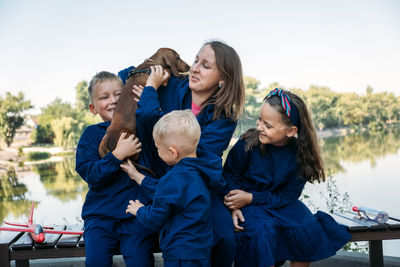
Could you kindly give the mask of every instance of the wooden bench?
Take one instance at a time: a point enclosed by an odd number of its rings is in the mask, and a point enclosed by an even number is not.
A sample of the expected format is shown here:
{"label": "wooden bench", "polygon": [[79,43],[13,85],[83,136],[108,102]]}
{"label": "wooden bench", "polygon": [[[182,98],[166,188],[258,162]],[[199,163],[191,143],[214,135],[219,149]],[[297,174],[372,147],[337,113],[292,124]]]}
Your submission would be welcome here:
{"label": "wooden bench", "polygon": [[360,241],[369,241],[369,263],[371,267],[384,267],[382,240],[400,239],[400,222],[393,220],[388,220],[388,222],[384,224],[380,224],[371,220],[361,219],[359,217],[349,213],[344,214],[342,213],[333,213],[332,216],[338,222],[342,224],[347,225],[352,236],[351,242]]}
{"label": "wooden bench", "polygon": [[[41,244],[35,244],[28,233],[8,232],[2,232],[0,236],[0,267],[8,267],[13,259],[16,263],[16,267],[24,267],[29,266],[29,260],[38,259],[60,258],[81,257],[85,257],[84,241],[82,236],[63,235],[47,234],[45,243]],[[379,224],[373,221],[359,220],[348,214],[333,213],[332,215],[338,222],[349,226],[349,230],[352,235],[351,241],[369,241],[369,252],[370,266],[375,267],[379,267],[384,266],[383,255],[382,240],[400,239],[400,223],[396,221],[390,220],[385,224]]]}
{"label": "wooden bench", "polygon": [[[16,267],[29,267],[29,260],[42,259],[62,258],[85,257],[85,242],[82,235],[72,235],[50,234],[46,234],[45,242],[40,244],[34,242],[29,233],[15,232],[0,231],[0,267],[10,267],[10,262],[14,260]],[[75,226],[77,225],[66,228],[69,230],[74,231],[82,230],[82,226]],[[154,252],[155,253],[162,252],[158,247]],[[57,229],[62,230],[58,227],[54,228]],[[64,229],[67,227],[60,227]]]}
{"label": "wooden bench", "polygon": [[[11,261],[15,259],[16,267],[24,267],[29,266],[29,260],[38,259],[60,258],[81,257],[85,257],[84,238],[80,235],[70,235],[50,234],[46,234],[46,239],[44,243],[38,244],[33,241],[29,233],[15,232],[2,232],[0,236],[0,266],[9,267]],[[70,230],[81,230],[74,227],[67,228]]]}

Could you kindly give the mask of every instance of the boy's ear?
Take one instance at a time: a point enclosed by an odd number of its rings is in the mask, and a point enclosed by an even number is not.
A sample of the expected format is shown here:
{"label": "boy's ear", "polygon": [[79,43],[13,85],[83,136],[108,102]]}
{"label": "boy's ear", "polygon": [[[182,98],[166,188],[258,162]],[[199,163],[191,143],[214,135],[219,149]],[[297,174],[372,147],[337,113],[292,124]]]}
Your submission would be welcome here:
{"label": "boy's ear", "polygon": [[172,146],[171,146],[168,148],[170,153],[172,157],[176,159],[177,158],[179,157],[179,151],[176,147]]}
{"label": "boy's ear", "polygon": [[287,132],[287,137],[290,138],[296,135],[298,130],[299,129],[295,126],[291,126],[289,129],[288,134]]}
{"label": "boy's ear", "polygon": [[95,108],[93,104],[91,103],[90,102],[89,107],[90,111],[95,115],[98,114],[98,113]]}

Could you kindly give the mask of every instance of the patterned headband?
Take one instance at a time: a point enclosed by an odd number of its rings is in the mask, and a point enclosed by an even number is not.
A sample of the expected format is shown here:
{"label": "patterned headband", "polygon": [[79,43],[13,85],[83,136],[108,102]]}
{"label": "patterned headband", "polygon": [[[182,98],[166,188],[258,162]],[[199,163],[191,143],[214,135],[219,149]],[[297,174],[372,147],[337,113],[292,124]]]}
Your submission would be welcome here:
{"label": "patterned headband", "polygon": [[294,125],[300,130],[301,126],[301,122],[297,108],[291,100],[289,96],[281,89],[277,88],[274,88],[276,89],[270,91],[266,97],[265,96],[264,101],[271,97],[272,96],[276,96],[280,97],[281,103],[282,106],[290,120],[293,124]]}

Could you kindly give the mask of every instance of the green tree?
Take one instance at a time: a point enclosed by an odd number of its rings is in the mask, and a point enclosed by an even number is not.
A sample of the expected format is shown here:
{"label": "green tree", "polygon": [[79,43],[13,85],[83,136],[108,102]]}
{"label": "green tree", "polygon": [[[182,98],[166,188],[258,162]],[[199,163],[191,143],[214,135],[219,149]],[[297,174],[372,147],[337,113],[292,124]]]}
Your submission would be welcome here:
{"label": "green tree", "polygon": [[244,78],[245,90],[246,99],[245,104],[245,116],[249,119],[254,119],[258,117],[259,113],[259,109],[261,105],[262,100],[264,96],[263,94],[263,90],[259,88],[260,82],[254,78],[252,77],[246,77]]}
{"label": "green tree", "polygon": [[338,102],[336,104],[336,113],[340,122],[341,122],[343,126],[351,126],[360,125],[362,120],[361,119],[364,113],[363,108],[361,104],[361,99],[359,95],[355,93],[347,93],[342,95],[338,98]]}
{"label": "green tree", "polygon": [[264,94],[263,90],[259,88],[260,82],[256,79],[252,77],[244,77],[245,93],[246,97],[245,102],[245,108],[244,113],[241,119],[239,120],[237,130],[236,128],[235,135],[238,136],[240,135],[249,128],[255,127],[255,122],[259,115],[259,111]]}
{"label": "green tree", "polygon": [[33,134],[33,139],[35,143],[54,143],[54,139],[56,135],[55,133],[56,129],[52,125],[53,120],[58,120],[64,117],[77,117],[76,110],[78,109],[74,109],[71,104],[60,99],[56,97],[56,99],[43,108],[41,108],[41,113],[38,117],[39,125],[35,130]]}
{"label": "green tree", "polygon": [[15,96],[10,93],[11,92],[6,92],[6,97],[4,98],[0,97],[0,135],[5,141],[8,147],[11,145],[15,136],[16,130],[23,125],[24,119],[23,112],[33,107],[32,106],[29,100],[24,100],[24,95],[21,91]]}
{"label": "green tree", "polygon": [[56,98],[56,99],[43,108],[41,108],[41,113],[38,118],[39,122],[39,124],[43,125],[47,124],[51,124],[51,121],[55,119],[59,119],[66,116],[70,116],[75,117],[76,115],[76,111],[73,107],[69,102],[65,102],[61,99],[60,98]]}
{"label": "green tree", "polygon": [[55,145],[60,146],[66,148],[70,148],[75,146],[79,140],[81,131],[83,130],[84,123],[77,120],[72,117],[64,117],[52,120],[51,126],[55,134],[54,143]]}
{"label": "green tree", "polygon": [[88,84],[87,82],[83,80],[84,81],[79,82],[75,88],[76,94],[76,101],[75,106],[77,110],[87,110],[89,107],[90,101],[90,97],[88,91]]}
{"label": "green tree", "polygon": [[334,111],[338,100],[338,94],[332,91],[326,87],[320,87],[311,85],[309,90],[306,92],[307,96],[307,104],[312,116],[315,126],[320,130],[327,128],[332,128],[338,126],[337,121],[337,117]]}
{"label": "green tree", "polygon": [[41,125],[40,123],[36,128],[32,135],[32,140],[33,140],[35,144],[49,144],[53,143],[54,135],[54,133],[51,128],[51,125],[47,124]]}
{"label": "green tree", "polygon": [[58,146],[68,148],[75,147],[85,127],[100,122],[101,120],[98,116],[94,116],[89,110],[90,97],[87,91],[87,81],[80,81],[75,88],[76,92],[76,98],[75,107],[69,103],[57,98],[45,107],[41,109],[42,113],[38,117],[40,127],[38,126],[34,133],[34,141],[38,143],[46,142],[47,143],[53,143]]}

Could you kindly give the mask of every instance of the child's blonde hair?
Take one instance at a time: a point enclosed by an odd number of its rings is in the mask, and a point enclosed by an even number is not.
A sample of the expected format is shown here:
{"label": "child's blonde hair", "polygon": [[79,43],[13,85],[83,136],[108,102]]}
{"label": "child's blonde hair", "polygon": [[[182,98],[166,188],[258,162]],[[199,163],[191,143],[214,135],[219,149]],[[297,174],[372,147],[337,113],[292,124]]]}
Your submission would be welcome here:
{"label": "child's blonde hair", "polygon": [[[184,153],[191,153],[196,150],[200,137],[201,131],[200,126],[196,118],[191,111],[190,109],[185,110],[173,111],[163,116],[155,125],[153,129],[153,136],[154,140],[157,137],[166,141],[170,144],[175,146]],[[177,142],[172,144],[173,141]]]}
{"label": "child's blonde hair", "polygon": [[93,101],[93,93],[94,87],[98,84],[107,80],[115,80],[119,82],[123,88],[123,83],[120,77],[117,75],[113,73],[106,71],[102,71],[93,76],[90,82],[88,87],[88,91],[91,101]]}

